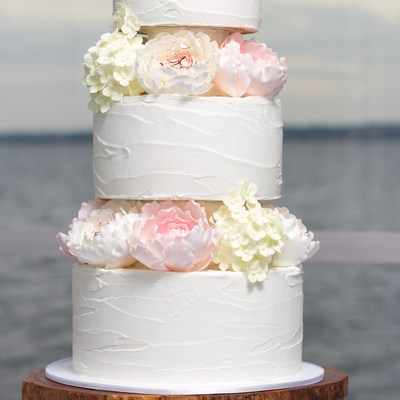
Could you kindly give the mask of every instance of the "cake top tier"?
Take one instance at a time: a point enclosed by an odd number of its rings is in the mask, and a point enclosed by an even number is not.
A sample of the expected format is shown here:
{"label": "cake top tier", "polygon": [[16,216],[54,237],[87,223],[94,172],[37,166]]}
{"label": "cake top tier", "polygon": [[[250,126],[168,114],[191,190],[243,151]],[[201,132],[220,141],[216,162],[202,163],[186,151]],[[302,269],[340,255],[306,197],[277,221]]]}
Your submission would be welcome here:
{"label": "cake top tier", "polygon": [[260,25],[261,13],[261,0],[114,0],[114,9],[117,2],[122,3],[129,12],[137,16],[142,27],[173,26],[204,27],[227,28],[230,30],[237,30],[242,32],[251,33],[258,31]]}

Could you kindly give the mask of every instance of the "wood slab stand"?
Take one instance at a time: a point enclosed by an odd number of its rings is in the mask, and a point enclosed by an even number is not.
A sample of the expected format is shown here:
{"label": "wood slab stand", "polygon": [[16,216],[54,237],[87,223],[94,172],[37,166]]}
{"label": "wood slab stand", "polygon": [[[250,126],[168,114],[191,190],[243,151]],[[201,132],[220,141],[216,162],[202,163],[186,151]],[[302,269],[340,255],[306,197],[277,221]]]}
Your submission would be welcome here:
{"label": "wood slab stand", "polygon": [[45,377],[44,369],[36,369],[31,372],[23,383],[22,392],[22,399],[25,400],[344,400],[348,393],[348,376],[341,371],[331,368],[325,368],[325,377],[321,382],[307,386],[296,388],[234,394],[185,395],[150,395],[132,394],[101,391],[86,389],[63,385],[52,381]]}

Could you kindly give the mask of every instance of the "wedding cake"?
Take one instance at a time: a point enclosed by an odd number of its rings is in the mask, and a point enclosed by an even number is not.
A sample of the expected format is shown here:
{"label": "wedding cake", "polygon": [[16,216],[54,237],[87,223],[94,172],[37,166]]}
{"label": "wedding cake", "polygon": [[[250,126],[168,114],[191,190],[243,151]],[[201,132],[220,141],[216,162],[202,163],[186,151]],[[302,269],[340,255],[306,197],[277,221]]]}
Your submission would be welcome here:
{"label": "wedding cake", "polygon": [[297,376],[302,367],[303,263],[318,250],[319,244],[301,222],[286,209],[267,203],[280,197],[282,181],[282,129],[281,102],[276,98],[286,79],[287,63],[264,44],[244,36],[258,31],[261,14],[261,0],[119,0],[114,2],[112,29],[90,48],[84,58],[84,84],[91,90],[89,108],[94,112],[93,135],[93,169],[96,199],[82,204],[67,233],[58,235],[60,248],[73,259],[73,369],[81,376],[115,382],[165,385],[252,382],[260,382]]}

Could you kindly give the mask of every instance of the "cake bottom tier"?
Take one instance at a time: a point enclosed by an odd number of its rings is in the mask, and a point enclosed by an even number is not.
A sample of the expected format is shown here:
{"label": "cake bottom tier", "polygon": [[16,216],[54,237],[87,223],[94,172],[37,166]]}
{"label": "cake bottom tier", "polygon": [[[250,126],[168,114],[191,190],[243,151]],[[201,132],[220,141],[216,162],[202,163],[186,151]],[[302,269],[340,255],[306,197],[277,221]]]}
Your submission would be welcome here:
{"label": "cake bottom tier", "polygon": [[89,376],[129,382],[179,384],[204,383],[235,383],[271,379],[295,375],[301,369],[302,343],[303,278],[301,267],[276,268],[269,271],[266,281],[255,285],[248,283],[244,274],[233,272],[211,271],[184,273],[121,269],[117,270],[98,269],[75,264],[73,272],[73,365],[76,372]]}

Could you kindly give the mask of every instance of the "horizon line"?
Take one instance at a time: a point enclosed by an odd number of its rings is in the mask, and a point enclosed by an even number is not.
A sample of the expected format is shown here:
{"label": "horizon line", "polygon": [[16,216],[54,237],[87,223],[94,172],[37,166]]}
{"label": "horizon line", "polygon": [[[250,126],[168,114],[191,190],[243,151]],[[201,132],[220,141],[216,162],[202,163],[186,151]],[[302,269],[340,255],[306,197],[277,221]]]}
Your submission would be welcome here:
{"label": "horizon line", "polygon": [[[294,125],[284,125],[284,137],[289,138],[304,137],[317,138],[369,138],[396,138],[400,137],[400,124],[388,124],[339,125],[335,126],[329,125],[310,125],[306,126]],[[47,140],[51,141],[74,140],[86,140],[92,138],[92,130],[88,129],[64,130],[58,130],[45,129],[41,130],[18,130],[0,131],[0,141],[19,141],[30,140],[34,141]]]}

